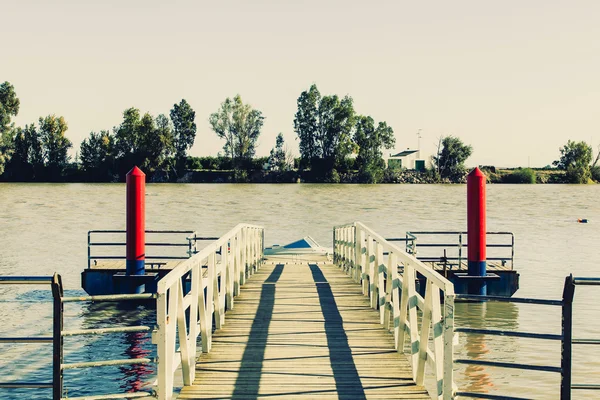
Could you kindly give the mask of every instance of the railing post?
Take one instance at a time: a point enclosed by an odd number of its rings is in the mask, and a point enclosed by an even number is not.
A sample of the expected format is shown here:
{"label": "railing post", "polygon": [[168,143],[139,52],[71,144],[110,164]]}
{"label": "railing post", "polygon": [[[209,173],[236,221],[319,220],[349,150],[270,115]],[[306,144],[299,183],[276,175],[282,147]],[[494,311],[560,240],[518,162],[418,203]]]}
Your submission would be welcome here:
{"label": "railing post", "polygon": [[243,286],[246,280],[246,260],[247,262],[246,255],[246,233],[244,228],[242,228],[239,233],[240,241],[239,240],[240,247],[239,245],[240,255],[240,285]]}
{"label": "railing post", "polygon": [[351,236],[351,227],[346,227],[345,230],[345,266],[346,272],[347,274],[351,274],[352,263],[351,248],[350,244]]}
{"label": "railing post", "polygon": [[360,243],[359,247],[360,257],[360,269],[358,273],[359,275],[359,282],[362,282],[363,290],[363,295],[366,295],[366,291],[365,287],[367,283],[366,271],[367,271],[366,267],[367,263],[366,258],[365,237],[365,232],[362,228],[359,233]]}
{"label": "railing post", "polygon": [[254,245],[253,230],[250,228],[246,228],[247,232],[247,240],[246,244],[248,255],[247,261],[248,267],[248,277],[250,277],[254,272]]}
{"label": "railing post", "polygon": [[348,227],[344,227],[343,229],[342,227],[342,257],[343,257],[342,261],[344,266],[343,268],[344,272],[348,272]]}
{"label": "railing post", "polygon": [[561,400],[571,400],[571,394],[572,362],[572,308],[575,286],[572,274],[566,277],[563,291],[562,308],[562,330],[561,353]]}
{"label": "railing post", "polygon": [[255,269],[257,272],[260,267],[260,258],[261,260],[260,253],[260,233],[257,228],[254,231],[254,239],[255,245],[254,243],[255,253]]}
{"label": "railing post", "polygon": [[372,309],[377,309],[378,299],[377,292],[377,288],[378,280],[376,268],[377,268],[376,264],[375,255],[373,247],[374,243],[373,238],[369,234],[368,246],[369,274],[369,282],[370,304]]}
{"label": "railing post", "polygon": [[157,325],[156,330],[153,334],[153,341],[157,346],[157,384],[156,389],[158,400],[166,400],[167,396],[166,389],[169,372],[169,369],[167,363],[168,358],[167,351],[167,340],[166,336],[167,328],[166,324],[167,316],[167,308],[166,293],[157,292]]}
{"label": "railing post", "polygon": [[386,294],[384,282],[385,282],[384,272],[385,268],[383,250],[383,243],[377,242],[376,249],[376,275],[375,279],[377,283],[378,304],[380,313],[380,323],[383,324],[384,322],[385,302]]}
{"label": "railing post", "polygon": [[91,267],[91,250],[90,246],[91,242],[91,231],[88,231],[87,239],[88,243],[87,249],[88,261],[87,259],[88,269],[92,268]]}
{"label": "railing post", "polygon": [[458,269],[460,270],[462,263],[462,232],[460,232],[459,235],[459,242],[458,261]]}
{"label": "railing post", "polygon": [[514,267],[514,234],[511,233],[511,269],[515,268]]}
{"label": "railing post", "polygon": [[453,357],[454,335],[454,293],[448,294],[448,288],[444,288],[444,312],[443,319],[444,339],[444,350],[443,383],[443,400],[449,400],[454,398],[453,375]]}
{"label": "railing post", "polygon": [[412,254],[416,259],[417,257],[417,238],[415,237],[413,237],[412,242]]}
{"label": "railing post", "polygon": [[372,244],[372,240],[371,235],[367,234],[366,233],[365,254],[365,263],[363,277],[363,294],[370,298],[371,272],[371,262]]}
{"label": "railing post", "polygon": [[341,235],[340,236],[341,241],[340,246],[340,252],[339,250],[340,256],[340,265],[343,271],[344,270],[346,269],[346,247],[345,243],[346,239],[346,230],[343,226],[340,230]]}
{"label": "railing post", "polygon": [[63,314],[64,306],[62,301],[63,293],[63,289],[61,276],[55,273],[52,280],[53,308],[53,400],[59,400],[62,398],[63,386],[63,373],[61,364],[63,363],[63,339],[62,335],[63,323]]}
{"label": "railing post", "polygon": [[[227,310],[233,309],[234,299],[234,275],[232,261],[230,258],[231,238],[222,246],[221,254],[222,252],[222,261],[224,269],[226,290],[226,306]],[[222,282],[223,284],[223,278],[221,278]]]}
{"label": "railing post", "polygon": [[355,223],[354,232],[354,266],[353,277],[356,282],[360,282],[360,274],[362,259],[361,250],[362,244],[360,241],[360,237],[359,228]]}

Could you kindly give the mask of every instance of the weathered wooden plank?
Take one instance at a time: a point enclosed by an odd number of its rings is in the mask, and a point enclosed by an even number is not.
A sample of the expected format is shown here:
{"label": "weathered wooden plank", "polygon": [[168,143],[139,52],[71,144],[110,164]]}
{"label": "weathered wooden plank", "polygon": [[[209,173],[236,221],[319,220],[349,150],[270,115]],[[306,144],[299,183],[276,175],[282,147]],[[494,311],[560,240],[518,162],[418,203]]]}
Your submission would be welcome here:
{"label": "weathered wooden plank", "polygon": [[[350,276],[331,264],[315,263],[273,264],[268,261],[246,281],[235,301],[235,308],[227,312],[226,324],[212,335],[211,352],[202,354],[196,364],[196,372],[193,385],[184,387],[179,395],[178,399],[335,399],[385,399],[396,398],[425,399],[429,397],[424,388],[414,383],[412,370],[408,360],[394,349],[394,336],[381,326],[379,312],[371,308],[369,298],[363,296],[361,285],[356,284]],[[372,271],[371,276],[377,280],[377,274]]]}

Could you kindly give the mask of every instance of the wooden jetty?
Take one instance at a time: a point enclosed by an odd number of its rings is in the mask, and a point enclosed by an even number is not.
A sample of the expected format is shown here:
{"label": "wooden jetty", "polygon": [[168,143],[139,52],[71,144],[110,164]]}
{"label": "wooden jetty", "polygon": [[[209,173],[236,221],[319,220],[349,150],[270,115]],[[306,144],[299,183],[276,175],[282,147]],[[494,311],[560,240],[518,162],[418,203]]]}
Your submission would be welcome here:
{"label": "wooden jetty", "polygon": [[[158,345],[158,364],[156,394],[159,399],[170,400],[173,394],[175,374],[182,377],[183,386],[178,399],[334,398],[347,399],[387,398],[412,399],[426,398],[449,399],[453,396],[452,360],[454,293],[452,283],[436,272],[360,223],[355,223],[335,228],[333,254],[299,252],[264,256],[263,227],[241,224],[173,270],[157,283],[157,328],[153,333],[153,342]],[[421,296],[417,290],[417,275],[424,280],[425,296]],[[426,373],[432,383],[429,395],[424,386]],[[182,373],[174,374],[179,365]]]}
{"label": "wooden jetty", "polygon": [[293,256],[278,256],[274,263],[267,257],[261,269],[247,281],[236,300],[233,310],[228,312],[225,326],[213,334],[211,352],[200,357],[196,364],[195,377],[192,386],[184,386],[178,399],[255,399],[259,398],[316,399],[421,399],[430,398],[423,386],[414,383],[410,364],[405,355],[394,350],[394,337],[380,325],[379,313],[371,307],[360,286],[325,257],[314,255],[311,260],[301,263]]}

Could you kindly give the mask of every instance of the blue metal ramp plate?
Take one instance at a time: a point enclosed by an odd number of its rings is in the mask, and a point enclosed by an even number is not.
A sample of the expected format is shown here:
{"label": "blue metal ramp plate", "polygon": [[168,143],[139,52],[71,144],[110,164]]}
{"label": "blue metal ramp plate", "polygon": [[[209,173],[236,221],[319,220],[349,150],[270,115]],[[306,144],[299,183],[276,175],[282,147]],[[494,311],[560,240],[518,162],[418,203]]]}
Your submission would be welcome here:
{"label": "blue metal ramp plate", "polygon": [[275,245],[265,248],[264,253],[265,255],[284,254],[303,254],[307,253],[324,254],[330,252],[330,249],[327,249],[321,246],[310,236],[306,236],[306,237],[283,246]]}

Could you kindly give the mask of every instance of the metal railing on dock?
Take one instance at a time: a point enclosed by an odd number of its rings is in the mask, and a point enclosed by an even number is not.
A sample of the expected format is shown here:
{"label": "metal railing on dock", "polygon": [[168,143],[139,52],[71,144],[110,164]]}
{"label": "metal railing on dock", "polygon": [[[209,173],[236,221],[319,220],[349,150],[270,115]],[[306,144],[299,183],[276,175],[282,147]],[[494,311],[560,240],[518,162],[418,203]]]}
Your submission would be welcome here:
{"label": "metal railing on dock", "polygon": [[[523,370],[538,371],[557,373],[561,373],[560,400],[571,400],[571,390],[600,390],[600,384],[572,384],[572,344],[587,344],[600,345],[600,339],[573,339],[572,331],[573,327],[573,303],[575,287],[589,285],[600,286],[600,278],[575,278],[571,275],[566,277],[564,287],[562,300],[557,300],[526,298],[516,298],[493,296],[464,295],[460,294],[456,295],[457,300],[482,302],[487,301],[507,302],[561,307],[561,335],[541,333],[485,329],[477,329],[456,327],[454,332],[472,334],[526,338],[544,340],[561,341],[561,366],[556,366],[502,362],[468,359],[455,359],[455,363]],[[455,395],[473,397],[485,399],[508,400],[523,400],[523,397],[514,397],[506,395],[499,395],[462,391],[458,390]]]}
{"label": "metal railing on dock", "polygon": [[[420,260],[426,262],[434,262],[439,261],[443,257],[450,264],[454,262],[460,265],[468,259],[464,254],[468,245],[466,240],[467,236],[467,232],[457,231],[411,231],[406,233],[405,237],[395,238],[386,238],[390,242],[405,242],[405,249],[408,254],[412,254]],[[503,265],[510,261],[510,268],[514,268],[514,234],[511,232],[487,232],[487,241],[486,248],[495,253],[487,257],[487,261],[498,261]],[[443,251],[438,255],[423,249],[438,249],[447,250],[450,254],[442,256]]]}
{"label": "metal railing on dock", "polygon": [[[155,237],[159,235],[171,237],[170,241],[150,241],[145,243],[146,248],[185,248],[185,253],[181,254],[150,254],[145,256],[147,261],[146,265],[151,266],[164,264],[160,261],[177,260],[185,260],[192,256],[198,252],[198,242],[207,241],[213,241],[219,239],[215,237],[200,236],[196,231],[188,230],[146,230],[145,233]],[[124,250],[126,245],[124,239],[119,240],[111,239],[99,239],[99,237],[105,238],[108,236],[125,236],[126,230],[90,230],[88,233],[88,244],[87,249],[88,253],[88,269],[91,268],[92,262],[99,260],[125,260]],[[101,248],[113,250],[117,248],[120,249],[119,254],[92,254],[94,248],[97,249]],[[176,242],[176,240],[181,240],[181,235],[185,235],[185,241]]]}
{"label": "metal railing on dock", "polygon": [[[393,330],[396,351],[405,353],[405,338],[409,341],[408,353],[412,368],[413,378],[418,385],[424,385],[426,365],[430,368],[435,379],[434,399],[452,399],[454,391],[453,375],[454,305],[454,287],[452,283],[425,264],[381,236],[360,222],[334,227],[334,263],[342,268],[358,282],[362,282],[363,294],[369,297],[372,309],[379,309],[381,322],[386,329]],[[424,277],[426,281],[425,295],[421,297],[416,288],[417,275]],[[401,267],[403,274],[398,274]],[[419,319],[418,310],[422,315]]]}
{"label": "metal railing on dock", "polygon": [[55,310],[60,308],[59,314],[55,314],[55,326],[60,325],[60,337],[55,337],[55,346],[59,346],[60,361],[59,370],[55,372],[55,395],[52,400],[96,400],[125,398],[129,399],[155,396],[154,391],[139,391],[124,393],[114,393],[94,395],[88,395],[81,397],[63,397],[63,372],[70,369],[91,368],[99,367],[133,365],[156,363],[156,358],[138,358],[103,360],[96,360],[87,362],[65,363],[63,353],[65,337],[114,334],[119,333],[150,333],[152,328],[148,326],[125,326],[106,328],[99,328],[64,330],[64,304],[76,302],[93,302],[154,301],[157,297],[154,293],[135,294],[126,294],[91,296],[73,297],[64,297],[61,284],[59,289],[59,295],[54,297]]}
{"label": "metal railing on dock", "polygon": [[141,364],[155,362],[155,359],[143,358],[116,360],[100,360],[88,362],[70,363],[64,363],[64,337],[87,335],[99,335],[119,333],[144,332],[150,333],[151,328],[147,326],[128,326],[93,329],[64,330],[64,304],[68,303],[85,301],[104,302],[152,300],[157,298],[155,294],[112,295],[100,296],[65,297],[61,277],[58,273],[51,277],[0,276],[0,285],[7,284],[49,284],[52,290],[53,304],[53,323],[52,336],[24,337],[0,337],[0,343],[52,343],[53,347],[52,366],[52,382],[0,382],[0,388],[41,388],[52,389],[52,400],[80,400],[84,399],[93,400],[116,398],[141,398],[155,395],[150,391],[142,391],[126,393],[119,393],[96,395],[87,395],[83,397],[63,397],[64,389],[63,372],[68,369]]}
{"label": "metal railing on dock", "polygon": [[[55,303],[53,309],[53,336],[17,337],[0,337],[0,344],[9,343],[17,343],[21,344],[28,343],[53,343],[53,367],[52,382],[0,382],[0,388],[4,389],[31,388],[39,388],[54,389],[58,384],[57,380],[60,367],[60,360],[61,348],[57,346],[57,339],[60,335],[60,329],[57,325],[57,321],[60,319],[58,310]],[[32,285],[36,284],[49,285],[54,294],[61,285],[61,280],[59,274],[50,277],[16,276],[0,276],[0,285]]]}
{"label": "metal railing on dock", "polygon": [[600,345],[600,338],[573,339],[573,330],[572,326],[573,320],[573,314],[572,305],[576,286],[600,286],[600,278],[576,277],[571,275],[566,278],[563,297],[566,304],[563,307],[563,320],[562,365],[563,373],[561,383],[561,400],[570,400],[571,396],[571,389],[578,390],[600,390],[600,382],[594,383],[572,383],[572,345]]}

